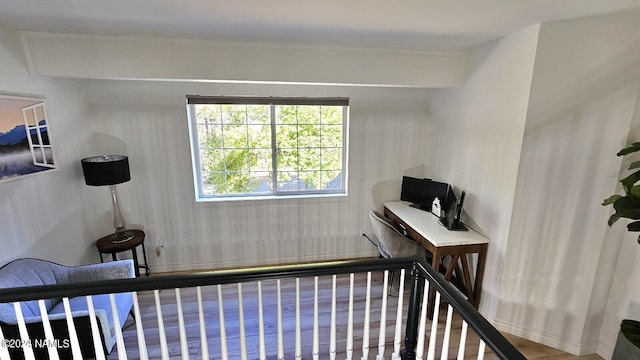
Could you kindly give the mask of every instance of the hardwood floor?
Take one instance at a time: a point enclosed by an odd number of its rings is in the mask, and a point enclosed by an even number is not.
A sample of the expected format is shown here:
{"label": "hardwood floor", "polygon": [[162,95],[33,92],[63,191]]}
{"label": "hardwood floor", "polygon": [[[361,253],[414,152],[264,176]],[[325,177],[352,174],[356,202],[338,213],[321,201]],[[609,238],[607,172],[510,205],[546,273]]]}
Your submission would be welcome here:
{"label": "hardwood floor", "polygon": [[[238,288],[236,284],[222,286],[222,293],[227,344],[230,359],[240,359],[241,330],[245,332],[247,359],[259,359],[258,283],[245,283],[242,287],[243,300],[244,330],[240,328],[239,315]],[[180,290],[189,359],[202,359],[202,353],[199,329],[197,296],[194,287]],[[276,280],[262,281],[262,293],[265,342],[265,349],[269,359],[277,359],[277,305]],[[209,359],[221,359],[221,350],[217,287],[204,287],[202,293]],[[161,359],[160,331],[156,315],[157,311],[153,292],[142,292],[138,294],[142,321],[145,331],[144,339],[150,359]],[[311,359],[313,343],[314,278],[300,278],[300,301],[302,352],[304,359]],[[178,323],[179,313],[176,304],[176,291],[163,289],[160,293],[162,317],[170,358],[181,358],[180,333]],[[282,279],[281,284],[285,358],[293,360],[295,345],[295,279]],[[328,359],[332,282],[332,277],[319,277],[318,286],[319,338],[320,359]],[[345,359],[347,342],[347,318],[349,303],[349,276],[337,276],[336,323],[337,359]],[[363,353],[362,340],[365,334],[364,325],[366,289],[366,274],[356,274],[354,292],[353,359],[360,359]],[[372,273],[368,359],[375,359],[378,352],[378,340],[383,289],[383,273]],[[596,355],[579,357],[514,336],[504,334],[528,359],[549,359],[556,360],[579,359],[602,359]],[[385,358],[391,359],[398,295],[388,297],[386,316]],[[123,332],[128,359],[139,359],[138,342],[135,326],[130,316]],[[456,360],[460,338],[461,320],[454,315],[448,358]],[[467,336],[464,359],[476,359],[480,339],[470,330]],[[446,306],[439,315],[436,358],[440,359],[446,316]],[[490,350],[486,350],[484,359],[498,359]],[[107,359],[117,359],[117,349],[114,349]],[[425,353],[429,343],[428,333],[425,342]],[[404,324],[401,339],[404,340]]]}

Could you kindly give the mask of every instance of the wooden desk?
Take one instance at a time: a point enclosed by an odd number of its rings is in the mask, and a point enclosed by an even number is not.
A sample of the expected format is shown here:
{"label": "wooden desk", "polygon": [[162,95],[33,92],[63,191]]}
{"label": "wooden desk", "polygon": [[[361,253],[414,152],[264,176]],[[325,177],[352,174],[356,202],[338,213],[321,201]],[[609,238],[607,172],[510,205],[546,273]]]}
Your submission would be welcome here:
{"label": "wooden desk", "polygon": [[[451,261],[446,265],[445,280],[451,281],[455,271],[457,280],[454,284],[465,294],[472,305],[477,308],[479,304],[484,270],[489,239],[470,229],[466,231],[450,231],[443,226],[439,224],[439,220],[436,216],[429,212],[411,207],[409,202],[404,201],[384,202],[384,212],[387,217],[406,228],[407,233],[433,254],[432,267],[438,272],[443,256],[451,256]],[[468,255],[478,253],[478,258],[474,281],[472,281]],[[435,293],[430,290],[429,297],[429,304],[432,304]],[[433,310],[430,305],[429,314]]]}
{"label": "wooden desk", "polygon": [[[96,241],[96,244],[100,257],[101,262],[103,262],[103,258],[102,254],[111,254],[114,261],[117,260],[117,253],[132,250],[132,258],[134,262],[136,277],[140,277],[140,268],[145,269],[145,275],[150,276],[150,270],[147,262],[146,251],[144,247],[145,233],[141,230],[126,230],[133,233],[134,237],[130,240],[118,243],[113,243],[111,240],[112,234],[106,236]],[[143,257],[144,261],[144,265],[139,265],[136,248],[141,245],[142,247]]]}

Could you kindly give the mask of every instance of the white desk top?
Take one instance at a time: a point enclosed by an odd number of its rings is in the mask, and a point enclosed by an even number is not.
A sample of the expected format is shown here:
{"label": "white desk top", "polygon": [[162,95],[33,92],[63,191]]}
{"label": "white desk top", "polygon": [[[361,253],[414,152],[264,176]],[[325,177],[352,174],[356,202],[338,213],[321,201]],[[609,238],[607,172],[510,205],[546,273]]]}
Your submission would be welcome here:
{"label": "white desk top", "polygon": [[467,231],[451,231],[439,224],[439,220],[436,216],[429,212],[411,207],[411,203],[404,201],[395,201],[393,202],[385,202],[384,206],[404,221],[410,227],[430,242],[437,247],[447,246],[470,245],[488,243],[489,239],[471,229]]}

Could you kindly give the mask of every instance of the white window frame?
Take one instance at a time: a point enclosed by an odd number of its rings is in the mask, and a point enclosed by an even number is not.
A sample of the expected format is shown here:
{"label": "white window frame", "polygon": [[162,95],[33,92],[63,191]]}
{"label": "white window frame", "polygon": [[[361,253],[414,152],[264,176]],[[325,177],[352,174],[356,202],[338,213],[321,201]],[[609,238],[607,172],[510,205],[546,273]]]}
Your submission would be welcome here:
{"label": "white window frame", "polygon": [[[50,168],[56,168],[55,163],[53,149],[49,139],[49,144],[44,144],[42,133],[46,131],[48,135],[48,118],[44,101],[36,104],[22,108],[23,118],[29,146],[31,152],[33,164],[38,166]],[[32,131],[36,135],[38,142],[34,143],[31,136]],[[38,114],[43,114],[43,119],[38,118]],[[47,152],[51,152],[51,157],[47,157]],[[38,161],[39,157],[43,161]]]}
{"label": "white window frame", "polygon": [[[202,202],[226,200],[243,200],[285,198],[341,196],[347,196],[347,174],[349,115],[349,98],[328,98],[276,97],[213,96],[186,95],[186,101],[190,137],[192,164],[195,198],[197,202]],[[263,194],[228,194],[206,195],[203,187],[199,140],[197,131],[198,127],[195,109],[196,105],[207,105],[205,104],[218,105],[270,105],[271,144],[272,166],[272,178],[273,188],[272,192]],[[292,190],[294,191],[278,190],[277,156],[275,152],[277,144],[275,136],[276,132],[275,109],[277,105],[319,105],[342,106],[342,161],[341,184],[340,189]]]}

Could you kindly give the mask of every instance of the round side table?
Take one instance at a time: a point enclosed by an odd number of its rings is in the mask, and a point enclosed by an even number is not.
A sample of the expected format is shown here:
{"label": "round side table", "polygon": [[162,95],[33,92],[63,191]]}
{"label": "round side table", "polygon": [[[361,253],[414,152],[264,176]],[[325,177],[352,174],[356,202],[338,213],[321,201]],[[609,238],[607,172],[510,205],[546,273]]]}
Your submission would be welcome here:
{"label": "round side table", "polygon": [[[143,230],[126,230],[133,233],[134,237],[128,241],[116,243],[111,241],[112,234],[108,235],[97,240],[96,244],[100,257],[101,262],[103,262],[103,254],[111,254],[114,261],[117,261],[117,253],[124,252],[130,250],[132,251],[132,258],[134,262],[136,277],[140,277],[140,268],[145,269],[145,275],[150,276],[150,270],[148,266],[145,248],[144,246],[145,234]],[[144,264],[140,265],[138,261],[137,253],[136,249],[140,245],[142,249]]]}

